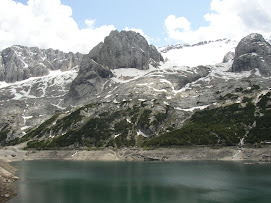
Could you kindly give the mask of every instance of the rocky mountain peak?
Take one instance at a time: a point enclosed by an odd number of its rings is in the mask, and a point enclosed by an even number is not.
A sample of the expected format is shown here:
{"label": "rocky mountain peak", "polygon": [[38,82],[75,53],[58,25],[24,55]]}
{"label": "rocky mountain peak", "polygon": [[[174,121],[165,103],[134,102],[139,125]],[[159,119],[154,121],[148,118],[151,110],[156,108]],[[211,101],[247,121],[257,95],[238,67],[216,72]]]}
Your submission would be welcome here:
{"label": "rocky mountain peak", "polygon": [[232,66],[232,71],[235,72],[247,71],[255,69],[259,69],[260,74],[264,76],[270,76],[271,74],[271,45],[264,39],[262,35],[254,33],[247,36],[241,40],[236,48],[235,53],[234,62]]}
{"label": "rocky mountain peak", "polygon": [[154,46],[150,46],[145,38],[138,33],[131,31],[122,31],[120,32],[116,30],[110,33],[110,35],[105,38],[104,43],[99,44],[91,50],[89,54],[89,58],[91,58],[98,63],[105,67],[110,69],[127,68],[134,68],[138,69],[143,70],[149,69],[149,64],[157,64],[164,59]]}
{"label": "rocky mountain peak", "polygon": [[84,55],[77,78],[72,82],[70,90],[64,101],[67,104],[84,103],[89,100],[95,95],[102,92],[106,81],[114,75],[110,70],[124,68],[133,68],[143,70],[149,69],[149,63],[154,66],[158,65],[164,59],[154,46],[148,44],[146,39],[138,33],[131,31],[120,31],[115,30],[110,33],[111,34],[104,39],[104,42],[100,43],[91,50],[89,54]]}
{"label": "rocky mountain peak", "polygon": [[49,49],[40,49],[36,47],[28,47],[16,45],[5,49],[0,53],[0,81],[13,82],[19,81],[33,77],[48,75],[50,70],[60,70],[64,71],[69,70],[76,66],[80,64],[82,58],[82,54],[78,53],[65,53],[61,51],[57,50]]}

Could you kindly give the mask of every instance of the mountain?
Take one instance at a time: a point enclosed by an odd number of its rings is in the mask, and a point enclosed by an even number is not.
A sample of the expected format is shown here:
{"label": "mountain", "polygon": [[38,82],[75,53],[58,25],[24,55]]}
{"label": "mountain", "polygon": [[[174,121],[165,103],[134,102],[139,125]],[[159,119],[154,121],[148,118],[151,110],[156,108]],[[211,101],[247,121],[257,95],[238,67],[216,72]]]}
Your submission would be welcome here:
{"label": "mountain", "polygon": [[65,71],[70,70],[74,67],[79,65],[82,58],[82,54],[78,53],[65,53],[61,51],[57,50],[49,49],[44,50],[36,47],[32,47],[30,48],[22,46],[12,46],[0,52],[0,81],[4,81],[10,83],[27,79],[31,77],[35,77],[48,75],[50,70],[58,70]]}
{"label": "mountain", "polygon": [[[16,144],[27,141],[27,148],[48,149],[62,147],[95,147],[152,146],[203,145],[231,145],[260,143],[271,140],[270,119],[271,85],[270,76],[262,75],[259,68],[254,68],[237,71],[233,68],[238,58],[238,53],[232,54],[234,42],[223,40],[177,49],[173,48],[166,51],[162,57],[155,53],[157,59],[154,64],[150,53],[153,46],[145,46],[145,50],[141,51],[141,45],[137,45],[137,50],[142,52],[139,58],[147,55],[148,67],[140,60],[140,67],[128,62],[133,60],[134,54],[127,54],[125,50],[129,47],[136,47],[133,43],[135,39],[127,40],[128,33],[113,33],[106,40],[84,56],[80,65],[78,74],[69,72],[70,78],[63,93],[54,104],[59,111],[50,112],[51,118],[42,123],[37,120],[40,116],[40,106],[36,109],[27,110],[22,104],[22,99],[16,100],[14,111],[17,111],[17,115],[24,115],[17,121],[25,135],[12,140],[8,138],[8,144]],[[187,48],[193,63],[204,63],[197,57],[202,56],[203,60],[212,65],[187,66],[177,65],[186,59],[184,51]],[[51,83],[55,86],[53,81],[59,81],[65,72],[56,80],[46,77],[47,88],[43,89],[46,95]],[[38,98],[30,98],[28,93],[28,98],[23,102],[36,101],[32,105],[45,101],[50,102],[50,98],[35,100]],[[8,127],[2,126],[1,137],[12,137]],[[8,95],[13,92],[14,84],[0,90]],[[16,94],[27,92],[27,89],[18,91],[8,99],[10,103],[15,102]],[[111,37],[115,40],[115,34],[122,43],[114,42],[107,43]],[[35,79],[32,85],[45,80],[45,78]],[[11,119],[6,121],[7,126],[15,126]],[[265,52],[260,50],[257,54],[259,58],[264,56]],[[214,60],[212,53],[221,53],[219,57]],[[125,66],[119,65],[124,61],[115,59],[119,57],[127,62]],[[252,51],[248,49],[242,54],[248,54]],[[237,47],[241,47],[245,39],[239,43]],[[258,44],[263,51],[267,47]],[[35,126],[35,127],[24,130],[27,126]],[[112,68],[109,62],[113,56]],[[27,88],[27,82],[20,85]],[[143,41],[142,37],[132,33]],[[48,92],[48,97],[54,92]],[[7,108],[10,104],[4,102]],[[175,56],[179,51],[180,57]],[[9,111],[11,118],[13,113]],[[199,50],[203,51],[198,55]],[[36,123],[31,123],[32,119]],[[22,105],[21,109],[18,104]]]}
{"label": "mountain", "polygon": [[70,90],[65,99],[65,103],[74,105],[88,102],[89,98],[93,98],[96,95],[102,93],[106,87],[106,84],[111,81],[109,79],[113,77],[113,73],[112,71],[120,69],[124,72],[129,69],[148,70],[152,66],[158,67],[160,62],[164,62],[164,59],[154,46],[148,44],[145,38],[138,33],[130,31],[124,31],[118,32],[117,30],[111,32],[109,36],[105,38],[104,42],[100,43],[90,51],[90,53],[84,56],[80,68],[77,78],[72,82]]}
{"label": "mountain", "polygon": [[133,68],[140,69],[144,70],[149,69],[149,64],[155,65],[156,63],[160,63],[160,61],[163,61],[163,57],[161,55],[154,46],[148,44],[145,38],[138,33],[131,31],[124,31],[118,32],[117,30],[111,32],[109,36],[105,38],[104,43],[102,42],[95,47],[91,50],[88,57],[92,59],[106,68],[112,69],[125,68]]}
{"label": "mountain", "polygon": [[49,118],[57,112],[64,110],[59,105],[68,91],[71,82],[77,75],[77,69],[82,59],[83,55],[79,53],[65,53],[57,50],[49,49],[40,49],[36,47],[13,46],[3,50],[0,54],[0,130],[1,140],[10,139],[23,135],[25,130],[32,126],[39,124]]}

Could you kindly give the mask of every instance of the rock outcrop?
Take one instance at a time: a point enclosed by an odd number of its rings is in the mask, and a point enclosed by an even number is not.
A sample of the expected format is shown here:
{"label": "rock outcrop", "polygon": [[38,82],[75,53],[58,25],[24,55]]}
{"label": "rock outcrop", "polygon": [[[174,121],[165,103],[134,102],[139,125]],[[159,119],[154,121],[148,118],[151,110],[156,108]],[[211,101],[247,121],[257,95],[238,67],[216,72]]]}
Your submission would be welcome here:
{"label": "rock outcrop", "polygon": [[150,46],[144,37],[138,33],[131,31],[124,31],[118,32],[117,30],[111,32],[110,35],[105,38],[104,43],[99,44],[90,51],[89,56],[91,58],[98,63],[105,67],[109,69],[128,68],[134,68],[142,70],[148,69],[150,62],[155,64],[163,61],[163,57],[157,50],[154,46]]}
{"label": "rock outcrop", "polygon": [[89,57],[89,55],[85,55],[83,58],[78,75],[73,81],[71,85],[70,89],[64,101],[68,104],[73,104],[77,103],[81,100],[89,100],[87,99],[95,94],[100,93],[103,89],[103,85],[107,79],[108,79],[113,76],[113,73],[108,69],[99,64]]}
{"label": "rock outcrop", "polygon": [[226,54],[223,59],[222,63],[226,63],[232,61],[234,59],[235,53],[231,51],[227,53]]}
{"label": "rock outcrop", "polygon": [[267,42],[265,40],[260,34],[251,34],[246,37],[242,39],[236,48],[234,60],[232,67],[232,71],[234,72],[249,71],[254,69],[258,69],[261,75],[264,76],[271,76],[271,45]]}
{"label": "rock outcrop", "polygon": [[65,53],[61,51],[57,50],[49,49],[40,49],[36,47],[31,47],[31,48],[23,46],[13,46],[3,50],[0,54],[0,81],[13,82],[24,80],[33,77],[48,75],[50,70],[60,70],[64,71],[69,70],[78,65],[79,65],[82,59],[82,54],[78,53]]}

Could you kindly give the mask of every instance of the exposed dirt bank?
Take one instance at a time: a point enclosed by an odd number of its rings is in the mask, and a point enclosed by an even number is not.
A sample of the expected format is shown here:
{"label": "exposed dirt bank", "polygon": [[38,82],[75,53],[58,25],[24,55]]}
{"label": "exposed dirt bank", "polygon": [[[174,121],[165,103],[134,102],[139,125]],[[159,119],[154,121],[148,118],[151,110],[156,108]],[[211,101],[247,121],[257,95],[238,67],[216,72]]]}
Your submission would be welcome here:
{"label": "exposed dirt bank", "polygon": [[129,148],[117,149],[89,150],[91,151],[83,150],[59,150],[37,151],[35,150],[31,151],[27,151],[20,149],[16,147],[7,147],[0,150],[0,159],[4,160],[8,162],[26,160],[52,159],[73,160],[98,160],[109,161],[120,160],[124,161],[135,160],[150,160],[171,161],[194,160],[234,160],[232,161],[243,160],[261,162],[266,162],[271,161],[271,146],[265,146],[261,148],[243,147],[244,148],[235,147],[221,147],[217,148],[209,147],[192,147],[170,148],[148,149]]}

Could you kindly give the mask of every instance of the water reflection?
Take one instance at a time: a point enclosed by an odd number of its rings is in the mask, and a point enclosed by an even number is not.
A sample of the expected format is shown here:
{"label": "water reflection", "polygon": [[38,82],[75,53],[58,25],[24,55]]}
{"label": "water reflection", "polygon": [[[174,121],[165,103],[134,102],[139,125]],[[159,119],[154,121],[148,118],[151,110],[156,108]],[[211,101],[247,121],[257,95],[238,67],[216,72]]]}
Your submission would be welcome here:
{"label": "water reflection", "polygon": [[204,161],[196,162],[180,162],[176,163],[152,162],[97,162],[53,161],[32,161],[28,162],[18,162],[14,164],[20,169],[18,174],[21,180],[17,182],[17,190],[19,195],[14,199],[10,201],[11,203],[62,202],[95,202],[116,202],[120,203],[147,202],[220,202],[239,202],[262,201],[269,200],[271,196],[271,182],[270,165],[246,165],[236,162],[208,162]]}

